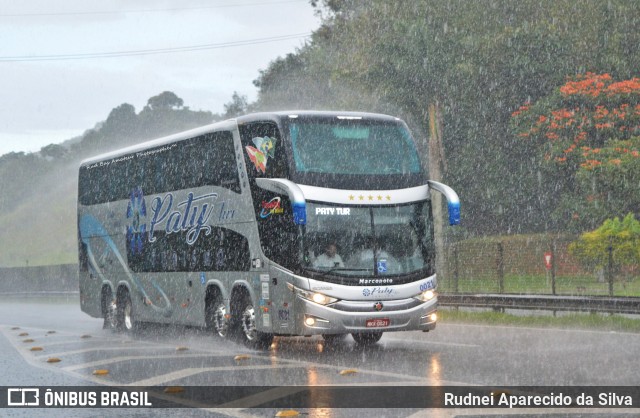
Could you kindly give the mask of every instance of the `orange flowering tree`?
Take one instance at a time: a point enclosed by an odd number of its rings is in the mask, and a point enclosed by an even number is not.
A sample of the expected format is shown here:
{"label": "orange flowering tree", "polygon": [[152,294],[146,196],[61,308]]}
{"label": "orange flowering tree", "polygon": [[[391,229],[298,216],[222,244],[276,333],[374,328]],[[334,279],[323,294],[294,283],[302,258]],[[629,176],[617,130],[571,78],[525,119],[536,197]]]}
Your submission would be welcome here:
{"label": "orange flowering tree", "polygon": [[536,157],[545,182],[556,191],[552,194],[541,193],[548,201],[548,206],[556,220],[579,230],[592,228],[610,217],[636,211],[640,206],[640,115],[640,77],[617,81],[608,74],[587,73],[569,78],[565,84],[548,96],[534,103],[526,103],[512,114],[511,127],[516,136]]}

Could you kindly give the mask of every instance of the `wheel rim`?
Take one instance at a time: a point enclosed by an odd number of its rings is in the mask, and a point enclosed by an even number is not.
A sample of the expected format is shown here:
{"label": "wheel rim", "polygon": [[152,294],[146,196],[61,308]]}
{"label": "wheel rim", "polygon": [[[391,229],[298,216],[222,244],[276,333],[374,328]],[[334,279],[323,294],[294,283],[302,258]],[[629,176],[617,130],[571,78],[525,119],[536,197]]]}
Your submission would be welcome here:
{"label": "wheel rim", "polygon": [[215,330],[218,335],[222,337],[226,337],[228,330],[228,321],[226,317],[226,309],[223,303],[219,303],[215,308],[214,312],[213,323]]}
{"label": "wheel rim", "polygon": [[245,336],[248,341],[254,341],[257,337],[257,333],[255,321],[255,311],[252,305],[248,305],[244,310],[242,314],[242,328]]}
{"label": "wheel rim", "polygon": [[125,327],[127,330],[131,330],[133,326],[132,312],[132,308],[131,303],[128,299],[125,303],[124,310],[124,323]]}

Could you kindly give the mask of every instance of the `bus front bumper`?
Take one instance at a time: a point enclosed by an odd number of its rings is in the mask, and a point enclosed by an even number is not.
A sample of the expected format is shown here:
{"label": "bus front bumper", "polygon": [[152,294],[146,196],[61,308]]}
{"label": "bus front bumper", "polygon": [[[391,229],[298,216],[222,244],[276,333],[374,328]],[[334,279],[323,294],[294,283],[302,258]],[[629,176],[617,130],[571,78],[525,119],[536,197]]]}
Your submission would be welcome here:
{"label": "bus front bumper", "polygon": [[297,302],[303,307],[298,318],[298,327],[299,335],[340,334],[370,332],[383,332],[416,330],[427,331],[435,329],[437,318],[437,297],[403,310],[403,304],[411,304],[411,299],[396,301],[392,300],[376,302],[357,302],[341,301],[339,309],[329,306],[320,305],[302,298],[297,298]]}

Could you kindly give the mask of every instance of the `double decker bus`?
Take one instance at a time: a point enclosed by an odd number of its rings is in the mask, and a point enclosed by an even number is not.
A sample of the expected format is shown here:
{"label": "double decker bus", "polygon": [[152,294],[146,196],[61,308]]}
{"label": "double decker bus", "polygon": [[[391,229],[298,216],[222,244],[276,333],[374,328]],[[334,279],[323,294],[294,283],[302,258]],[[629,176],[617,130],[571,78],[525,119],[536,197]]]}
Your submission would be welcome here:
{"label": "double decker bus", "polygon": [[450,224],[459,223],[459,198],[449,186],[426,179],[414,141],[405,123],[398,118],[370,113],[299,111],[251,114],[112,152],[82,161],[79,171],[78,218],[80,308],[93,317],[104,318],[104,326],[129,332],[146,322],[203,326],[222,338],[236,333],[249,347],[269,347],[274,336],[298,336],[321,335],[328,341],[351,334],[358,344],[373,344],[387,331],[434,330],[437,318],[436,273],[431,191],[442,192],[449,202]]}

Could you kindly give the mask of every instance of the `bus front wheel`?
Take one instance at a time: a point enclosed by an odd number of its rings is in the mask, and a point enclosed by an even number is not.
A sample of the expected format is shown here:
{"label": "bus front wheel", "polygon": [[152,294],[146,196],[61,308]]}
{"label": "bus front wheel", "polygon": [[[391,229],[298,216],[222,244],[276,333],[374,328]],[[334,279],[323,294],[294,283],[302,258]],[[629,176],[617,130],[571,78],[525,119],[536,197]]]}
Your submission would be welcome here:
{"label": "bus front wheel", "polygon": [[362,333],[353,333],[352,336],[357,345],[365,346],[375,344],[381,339],[383,332],[366,332]]}
{"label": "bus front wheel", "polygon": [[245,293],[241,298],[238,311],[239,315],[238,321],[240,326],[240,333],[245,345],[251,348],[265,349],[269,347],[273,340],[273,334],[261,332],[257,330],[255,309],[249,295]]}

